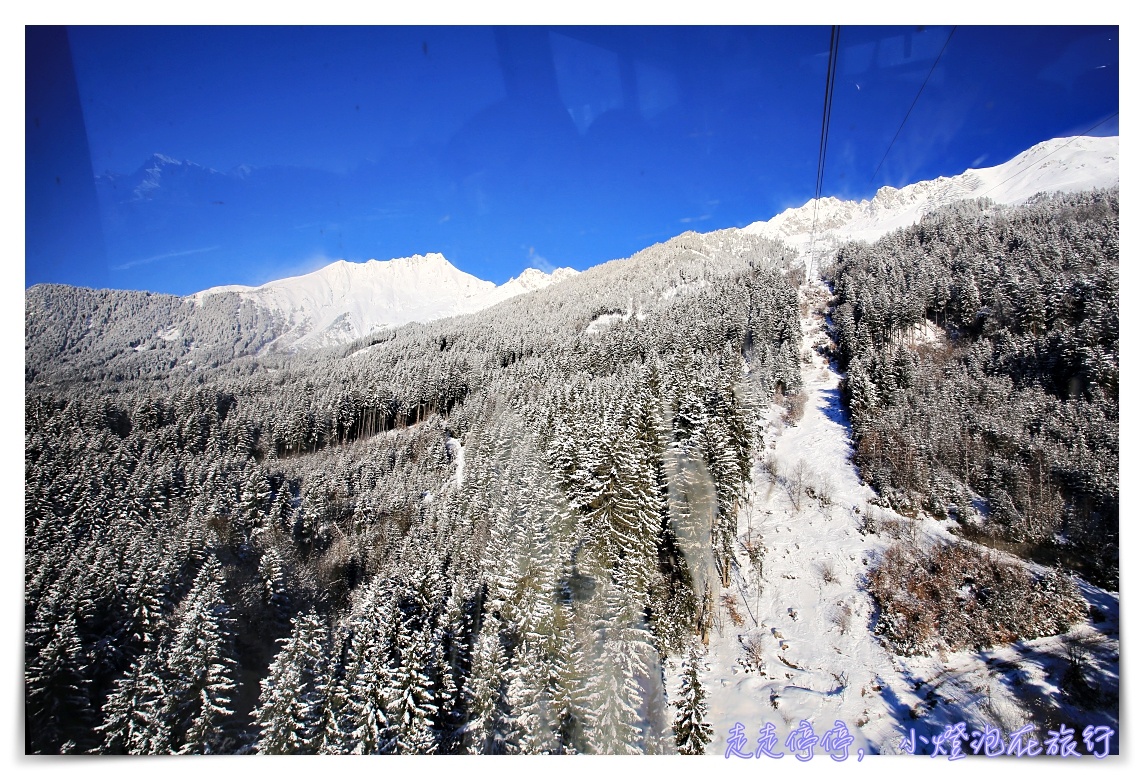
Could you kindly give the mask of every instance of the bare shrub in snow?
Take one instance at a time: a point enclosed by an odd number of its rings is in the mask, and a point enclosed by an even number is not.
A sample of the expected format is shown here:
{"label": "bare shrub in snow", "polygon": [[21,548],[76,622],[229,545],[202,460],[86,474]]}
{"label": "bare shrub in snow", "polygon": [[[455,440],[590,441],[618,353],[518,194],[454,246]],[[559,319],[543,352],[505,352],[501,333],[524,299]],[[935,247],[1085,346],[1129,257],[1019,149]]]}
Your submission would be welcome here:
{"label": "bare shrub in snow", "polygon": [[744,666],[748,671],[762,673],[765,667],[763,638],[756,634],[749,634],[740,637],[740,643],[743,649],[743,655],[741,660]]}
{"label": "bare shrub in snow", "polygon": [[834,505],[834,489],[833,482],[828,478],[822,475],[819,479],[814,489],[816,497],[825,508]]}
{"label": "bare shrub in snow", "polygon": [[916,520],[881,514],[867,507],[860,526],[860,532],[865,535],[882,535],[900,541],[905,541],[916,545],[918,538]]}
{"label": "bare shrub in snow", "polygon": [[1067,650],[1067,658],[1068,664],[1062,678],[1061,687],[1070,701],[1075,705],[1086,708],[1092,708],[1099,705],[1100,691],[1087,680],[1085,673],[1085,669],[1090,666],[1091,662],[1083,647],[1078,642],[1069,642]]}
{"label": "bare shrub in snow", "polygon": [[819,564],[819,571],[824,583],[829,584],[838,582],[833,560],[828,559]]}
{"label": "bare shrub in snow", "polygon": [[744,624],[744,619],[741,613],[738,609],[737,602],[733,593],[723,593],[721,599],[722,603],[730,619],[734,626],[739,627]]}
{"label": "bare shrub in snow", "polygon": [[782,417],[784,423],[789,426],[797,424],[803,417],[808,397],[806,393],[801,392],[786,396],[783,401],[783,405],[784,409]]}
{"label": "bare shrub in snow", "polygon": [[881,529],[881,523],[879,519],[868,506],[862,514],[862,521],[859,528],[860,532],[864,535],[872,535],[880,533]]}
{"label": "bare shrub in snow", "polygon": [[752,573],[756,583],[761,579],[763,571],[763,565],[766,549],[762,543],[757,539],[753,540],[748,539],[741,542],[748,555]]}
{"label": "bare shrub in snow", "polygon": [[783,481],[789,497],[796,510],[801,510],[803,501],[807,494],[807,490],[813,477],[813,473],[809,464],[805,459],[799,459],[794,468],[788,473]]}
{"label": "bare shrub in snow", "polygon": [[831,610],[829,614],[830,623],[837,628],[838,628],[841,634],[846,634],[850,629],[852,614],[851,606],[843,602],[839,602]]}
{"label": "bare shrub in snow", "polygon": [[778,465],[773,453],[767,453],[762,462],[762,466],[765,473],[773,479],[777,478],[778,474]]}

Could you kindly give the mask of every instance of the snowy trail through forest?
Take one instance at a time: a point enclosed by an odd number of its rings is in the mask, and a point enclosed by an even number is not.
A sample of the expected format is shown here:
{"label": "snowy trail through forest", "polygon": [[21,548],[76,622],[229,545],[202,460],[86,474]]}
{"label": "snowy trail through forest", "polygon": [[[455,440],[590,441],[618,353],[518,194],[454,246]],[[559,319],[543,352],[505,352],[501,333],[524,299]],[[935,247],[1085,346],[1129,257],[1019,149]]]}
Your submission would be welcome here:
{"label": "snowy trail through forest", "polygon": [[[1067,707],[1050,711],[1043,706],[1045,695],[1060,696],[1059,684],[1071,648],[1082,647],[1094,669],[1105,681],[1119,679],[1119,596],[1081,582],[1085,597],[1107,617],[1103,624],[1080,623],[1067,634],[982,651],[945,652],[909,658],[891,655],[873,631],[877,609],[863,582],[872,563],[902,533],[863,533],[864,517],[876,495],[861,481],[853,459],[850,428],[840,391],[842,377],[827,357],[826,313],[830,293],[820,281],[801,287],[802,373],[805,408],[800,420],[775,404],[762,426],[763,444],[756,456],[745,505],[740,509],[733,583],[722,593],[702,679],[711,698],[708,720],[714,731],[709,753],[724,754],[733,726],[743,724],[743,751],[754,754],[760,729],[770,722],[778,739],[773,752],[790,752],[784,739],[807,720],[818,738],[841,723],[854,738],[849,755],[898,753],[911,728],[930,737],[959,722],[996,725],[1006,734],[1032,721],[1042,735],[1055,719],[1092,717]],[[916,542],[954,539],[950,531],[932,519],[909,519],[875,508]],[[918,743],[918,752],[929,752],[929,746]]]}
{"label": "snowy trail through forest", "polygon": [[[899,740],[895,722],[880,723],[897,697],[884,672],[893,667],[890,657],[872,634],[872,603],[858,585],[871,555],[871,541],[861,535],[862,509],[874,495],[860,480],[852,461],[849,426],[840,396],[841,378],[818,348],[826,343],[824,309],[828,293],[821,283],[800,290],[805,410],[800,421],[784,426],[777,406],[766,426],[764,448],[756,460],[746,502],[739,519],[738,566],[730,592],[743,600],[738,606],[725,597],[722,623],[711,640],[712,671],[706,681],[712,697],[710,720],[722,743],[735,722],[743,723],[753,752],[756,730],[770,720],[781,740],[803,720],[809,721],[820,735],[841,720],[856,739],[851,749],[888,753]],[[742,616],[742,625],[736,625],[731,610]]]}

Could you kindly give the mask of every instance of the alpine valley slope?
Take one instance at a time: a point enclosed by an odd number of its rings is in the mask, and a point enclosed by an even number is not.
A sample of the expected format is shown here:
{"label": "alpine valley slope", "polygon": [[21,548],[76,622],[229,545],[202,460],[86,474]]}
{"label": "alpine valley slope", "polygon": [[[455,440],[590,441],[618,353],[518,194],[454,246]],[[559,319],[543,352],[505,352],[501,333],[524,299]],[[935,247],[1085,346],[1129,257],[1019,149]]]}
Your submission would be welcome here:
{"label": "alpine valley slope", "polygon": [[[735,724],[744,724],[744,752],[753,758],[760,725],[776,724],[779,751],[798,752],[782,739],[806,723],[819,735],[841,724],[855,737],[849,752],[896,753],[911,732],[931,737],[959,721],[994,724],[1008,733],[1034,721],[1041,737],[1063,717],[1081,730],[1089,712],[1058,706],[1061,674],[1071,645],[1086,645],[1094,676],[1119,683],[1118,595],[1080,583],[1085,596],[1107,619],[1080,623],[1068,634],[979,651],[903,657],[892,654],[872,632],[875,608],[864,582],[870,566],[895,538],[863,527],[862,513],[876,498],[854,467],[847,412],[839,389],[841,377],[826,356],[828,290],[816,279],[801,287],[801,334],[794,330],[807,406],[801,421],[788,426],[774,404],[759,423],[749,485],[739,508],[729,587],[718,593],[702,675],[713,734],[707,753],[722,754]],[[40,355],[83,356],[87,366],[125,357],[190,371],[209,366],[207,348],[217,348],[219,366],[230,356],[343,344],[380,329],[478,311],[472,331],[487,323],[508,334],[529,315],[574,300],[579,310],[562,315],[580,329],[583,360],[611,329],[637,328],[652,306],[683,309],[663,343],[706,329],[705,315],[725,309],[726,298],[705,295],[706,273],[746,259],[772,236],[798,247],[788,264],[808,257],[814,202],[741,230],[684,235],[625,260],[586,271],[526,272],[500,287],[461,272],[439,255],[360,263],[337,262],[310,274],[252,287],[211,288],[188,298],[43,285],[26,293],[26,373]],[[1079,138],[1042,143],[1002,166],[879,192],[870,202],[819,201],[816,250],[854,238],[871,240],[955,200],[985,196],[1009,204],[1042,192],[1118,185],[1118,138]],[[525,481],[481,451],[478,442],[424,421],[345,446],[295,454],[275,466],[314,480],[315,505],[329,494],[317,474],[406,435],[435,435],[451,459],[410,475],[446,474],[446,482],[420,494],[417,512],[443,506],[450,490],[482,484],[483,474],[504,473],[526,488]],[[346,356],[314,352],[266,357],[267,370],[303,387],[278,365],[337,367],[324,383],[353,391],[389,370],[377,356],[388,344],[379,343]],[[920,541],[949,539],[950,530],[933,519],[907,525]],[[100,467],[118,462],[96,447],[117,447],[121,437],[105,435],[82,447]],[[527,369],[552,360],[540,352],[511,365],[531,382]],[[744,380],[770,391],[775,383],[744,362]],[[455,346],[434,355],[442,367],[463,359]],[[677,657],[667,664],[667,691],[678,691]],[[256,384],[249,382],[241,402],[257,409]],[[1118,710],[1108,710],[1099,722],[1119,729]],[[569,414],[586,432],[596,424],[591,417]],[[430,546],[411,541],[408,547],[412,558]],[[86,429],[70,424],[78,441],[89,438]],[[505,447],[524,449],[521,442],[505,435]],[[567,340],[565,331],[554,331],[544,338]],[[507,529],[516,516],[500,512]],[[25,496],[28,507],[47,506]],[[499,635],[492,619],[487,637]],[[499,454],[500,440],[485,451]],[[886,510],[886,520],[905,522]]]}
{"label": "alpine valley slope", "polygon": [[[231,291],[268,312],[285,318],[287,330],[270,345],[271,349],[301,349],[347,343],[378,330],[478,311],[519,294],[537,290],[575,275],[575,269],[561,268],[548,274],[533,268],[499,286],[458,270],[437,252],[386,261],[348,262],[342,259],[311,273],[277,280],[258,287],[232,285],[211,288],[191,296],[198,304],[210,296]],[[1001,165],[908,185],[902,188],[882,187],[871,200],[843,201],[831,196],[814,201],[743,228],[743,232],[781,240],[798,248],[803,257],[809,256],[812,230],[816,231],[815,259],[848,239],[872,241],[895,229],[908,226],[939,207],[960,200],[987,197],[1001,204],[1019,203],[1040,192],[1073,191],[1115,186],[1119,183],[1119,137],[1073,137],[1042,142]]]}
{"label": "alpine valley slope", "polygon": [[[872,563],[899,538],[863,527],[863,514],[877,498],[854,466],[849,419],[840,391],[842,377],[828,358],[830,292],[811,267],[802,289],[803,385],[808,398],[803,418],[793,427],[783,423],[778,405],[760,426],[762,444],[738,521],[737,565],[731,588],[724,593],[701,677],[710,696],[708,718],[714,733],[707,752],[731,756],[731,730],[741,723],[744,743],[733,743],[753,756],[760,727],[769,722],[777,725],[777,752],[795,752],[781,740],[809,723],[820,738],[830,728],[845,725],[854,738],[849,752],[900,754],[912,733],[932,739],[958,722],[999,726],[1005,737],[1030,722],[1042,738],[1060,720],[1119,728],[1115,709],[1095,712],[1075,707],[1060,690],[1070,651],[1084,647],[1092,677],[1116,689],[1119,683],[1119,595],[1076,579],[1096,618],[1076,624],[1069,633],[989,649],[904,657],[892,653],[872,631],[877,608],[864,586]],[[827,260],[830,249],[852,239],[872,241],[956,200],[986,197],[1001,204],[1018,204],[1041,192],[1071,192],[1119,186],[1118,138],[1077,137],[1043,142],[1001,165],[898,188],[883,187],[870,201],[820,200],[813,258]],[[742,230],[789,242],[804,263],[810,256],[814,201]],[[875,508],[922,544],[955,539],[947,523],[928,518],[912,520]],[[1009,559],[1042,574],[1046,569],[1014,557]],[[917,740],[917,753],[934,753],[936,748]],[[791,485],[810,485],[810,498]]]}
{"label": "alpine valley slope", "polygon": [[[340,260],[309,274],[269,282],[259,287],[231,285],[211,288],[192,296],[198,302],[209,296],[229,291],[287,319],[291,329],[275,343],[275,347],[305,348],[350,342],[376,330],[474,312],[514,296],[542,288],[578,273],[567,267],[548,274],[533,268],[499,286],[458,270],[437,252],[390,260],[355,263]],[[1040,192],[1075,191],[1119,184],[1119,137],[1073,137],[1042,142],[1001,165],[908,185],[902,188],[882,187],[871,200],[843,201],[831,196],[818,200],[816,217],[814,200],[796,209],[789,209],[767,221],[753,223],[741,230],[809,248],[812,230],[817,228],[817,255],[846,240],[874,240],[896,228],[908,226],[935,209],[958,200],[986,197],[1001,204],[1019,203]]]}
{"label": "alpine valley slope", "polygon": [[478,311],[520,294],[537,290],[578,274],[573,268],[560,268],[549,274],[531,268],[500,286],[460,271],[438,252],[386,261],[371,260],[361,263],[339,260],[309,274],[277,280],[258,287],[231,285],[211,288],[191,296],[198,303],[213,295],[231,292],[284,319],[288,328],[269,348],[276,349],[312,348],[347,343],[376,331],[415,322],[424,322]]}

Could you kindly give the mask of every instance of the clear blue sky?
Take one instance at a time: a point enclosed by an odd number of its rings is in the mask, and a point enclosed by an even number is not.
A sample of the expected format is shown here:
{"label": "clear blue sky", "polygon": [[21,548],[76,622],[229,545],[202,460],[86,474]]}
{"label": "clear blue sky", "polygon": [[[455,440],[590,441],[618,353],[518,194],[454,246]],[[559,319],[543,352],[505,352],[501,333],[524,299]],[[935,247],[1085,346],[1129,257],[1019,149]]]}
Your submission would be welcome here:
{"label": "clear blue sky", "polygon": [[[187,294],[216,284],[265,282],[343,258],[356,261],[438,251],[464,271],[500,283],[529,266],[586,268],[684,232],[744,225],[806,202],[814,193],[830,29],[819,27],[466,27],[253,28],[117,27],[28,28],[26,32],[26,285],[47,281]],[[869,198],[878,188],[998,164],[1041,140],[1084,132],[1119,109],[1119,30],[1114,27],[957,27],[939,27],[843,27],[822,193],[847,198]],[[876,178],[874,172],[948,38],[948,45]],[[197,166],[158,166],[158,179],[142,170],[155,153]],[[1116,117],[1093,134],[1118,134]]]}

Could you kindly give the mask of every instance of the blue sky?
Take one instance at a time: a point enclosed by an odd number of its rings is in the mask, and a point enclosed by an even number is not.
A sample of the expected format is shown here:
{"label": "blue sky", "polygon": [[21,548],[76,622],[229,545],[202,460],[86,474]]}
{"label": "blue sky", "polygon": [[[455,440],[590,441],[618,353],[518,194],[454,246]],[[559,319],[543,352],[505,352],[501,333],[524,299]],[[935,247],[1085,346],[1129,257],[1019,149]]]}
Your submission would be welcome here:
{"label": "blue sky", "polygon": [[[813,197],[830,31],[827,26],[757,27],[321,27],[77,27],[26,32],[26,285],[47,281],[184,294],[222,283],[257,283],[314,269],[335,259],[381,259],[437,251],[466,272],[500,283],[529,266],[587,268],[690,230],[706,231],[763,220]],[[1001,163],[1040,140],[1084,132],[1119,109],[1119,30],[1114,27],[957,27],[870,27],[843,27],[822,193],[847,198],[868,198],[879,188]],[[886,150],[932,67],[928,82],[892,149]],[[1118,134],[1118,117],[1091,132]]]}

